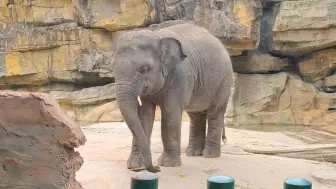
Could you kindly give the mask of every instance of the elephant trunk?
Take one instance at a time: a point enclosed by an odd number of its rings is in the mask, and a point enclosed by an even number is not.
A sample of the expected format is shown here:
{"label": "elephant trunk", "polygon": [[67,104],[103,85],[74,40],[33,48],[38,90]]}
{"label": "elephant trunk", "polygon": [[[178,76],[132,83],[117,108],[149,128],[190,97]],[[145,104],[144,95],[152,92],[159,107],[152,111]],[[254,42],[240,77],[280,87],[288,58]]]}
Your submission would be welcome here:
{"label": "elephant trunk", "polygon": [[137,102],[138,93],[136,89],[136,84],[132,82],[116,82],[116,96],[119,108],[122,115],[125,121],[136,140],[138,146],[143,156],[146,169],[150,172],[158,172],[157,167],[152,166],[152,158],[149,143],[142,126],[139,118],[137,109],[138,107],[138,100]]}

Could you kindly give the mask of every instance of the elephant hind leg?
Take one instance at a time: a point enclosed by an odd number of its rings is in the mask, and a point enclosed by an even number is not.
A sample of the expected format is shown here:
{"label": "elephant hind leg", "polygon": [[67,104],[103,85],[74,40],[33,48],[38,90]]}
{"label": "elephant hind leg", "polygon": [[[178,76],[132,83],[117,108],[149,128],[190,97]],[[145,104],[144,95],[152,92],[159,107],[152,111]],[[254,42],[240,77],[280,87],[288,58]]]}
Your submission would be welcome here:
{"label": "elephant hind leg", "polygon": [[189,144],[186,150],[186,155],[189,156],[201,156],[204,148],[205,143],[206,131],[206,113],[204,112],[187,112],[190,118]]}
{"label": "elephant hind leg", "polygon": [[[221,153],[221,140],[225,140],[226,136],[225,135],[224,124],[224,120],[225,108],[223,109],[218,109],[214,108],[207,111],[208,126],[207,135],[205,141],[205,145],[204,149],[202,153],[203,157],[208,158],[213,158],[220,157]],[[223,130],[223,134],[222,136],[222,132]]]}
{"label": "elephant hind leg", "polygon": [[225,129],[224,118],[227,108],[229,102],[231,90],[226,86],[230,86],[230,81],[224,81],[223,84],[224,87],[219,92],[217,96],[217,99],[213,101],[212,105],[207,111],[207,115],[208,127],[204,150],[203,149],[202,155],[207,158],[211,158],[220,157],[221,153],[221,140],[225,144],[227,140]]}

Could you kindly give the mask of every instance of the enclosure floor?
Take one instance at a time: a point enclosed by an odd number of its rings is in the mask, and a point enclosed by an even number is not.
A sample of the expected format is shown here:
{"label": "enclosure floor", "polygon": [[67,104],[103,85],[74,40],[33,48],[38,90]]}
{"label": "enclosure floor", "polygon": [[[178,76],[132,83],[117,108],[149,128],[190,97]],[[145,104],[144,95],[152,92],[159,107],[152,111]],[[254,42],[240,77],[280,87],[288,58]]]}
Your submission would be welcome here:
{"label": "enclosure floor", "polygon": [[[159,189],[183,189],[188,188],[201,189],[205,189],[207,177],[213,174],[223,174],[233,177],[236,181],[236,189],[282,189],[284,180],[289,177],[301,177],[306,178],[312,181],[314,189],[333,189],[332,184],[319,180],[315,180],[313,174],[324,172],[328,173],[332,172],[336,172],[336,166],[323,162],[318,162],[306,160],[285,158],[281,157],[251,154],[244,152],[243,148],[255,146],[262,147],[267,147],[272,146],[279,147],[283,147],[299,145],[306,145],[303,141],[289,136],[280,132],[262,132],[242,130],[227,128],[226,130],[228,141],[226,145],[222,144],[222,154],[220,158],[210,159],[206,159],[202,157],[185,157],[185,150],[188,141],[189,123],[183,121],[182,128],[182,166],[173,168],[161,167],[161,172],[158,173],[159,179]],[[104,123],[82,127],[87,139],[86,145],[78,149],[84,159],[84,164],[77,174],[76,179],[83,184],[84,189],[125,189],[130,188],[130,178],[134,173],[126,169],[126,162],[130,154],[132,136],[125,123]],[[162,151],[162,144],[160,134],[160,123],[156,121],[153,131],[151,148],[153,157],[154,164]]]}

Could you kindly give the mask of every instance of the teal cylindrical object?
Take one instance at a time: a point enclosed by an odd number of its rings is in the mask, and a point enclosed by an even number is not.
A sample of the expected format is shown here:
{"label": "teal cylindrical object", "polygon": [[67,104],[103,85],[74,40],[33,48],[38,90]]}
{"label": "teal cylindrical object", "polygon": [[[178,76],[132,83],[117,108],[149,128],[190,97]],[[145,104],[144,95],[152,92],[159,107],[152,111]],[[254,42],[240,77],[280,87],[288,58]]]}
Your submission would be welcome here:
{"label": "teal cylindrical object", "polygon": [[234,189],[235,180],[231,177],[222,175],[212,175],[214,176],[210,176],[207,181],[207,189]]}
{"label": "teal cylindrical object", "polygon": [[308,180],[301,178],[289,178],[284,181],[284,189],[312,189],[312,183]]}
{"label": "teal cylindrical object", "polygon": [[154,174],[150,172],[139,172],[132,176],[131,181],[131,189],[158,189],[158,177]]}

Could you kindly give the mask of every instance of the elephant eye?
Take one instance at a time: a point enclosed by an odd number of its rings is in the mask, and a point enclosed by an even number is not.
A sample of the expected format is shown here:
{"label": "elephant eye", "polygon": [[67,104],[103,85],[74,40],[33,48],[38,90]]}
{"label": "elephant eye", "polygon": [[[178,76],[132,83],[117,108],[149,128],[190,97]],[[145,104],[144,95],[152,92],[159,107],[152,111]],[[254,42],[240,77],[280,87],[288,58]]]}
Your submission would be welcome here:
{"label": "elephant eye", "polygon": [[145,66],[144,66],[140,68],[139,72],[142,76],[143,75],[148,71],[148,68]]}

